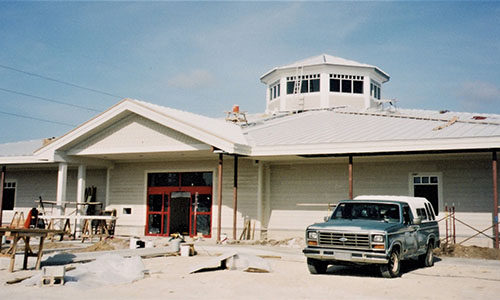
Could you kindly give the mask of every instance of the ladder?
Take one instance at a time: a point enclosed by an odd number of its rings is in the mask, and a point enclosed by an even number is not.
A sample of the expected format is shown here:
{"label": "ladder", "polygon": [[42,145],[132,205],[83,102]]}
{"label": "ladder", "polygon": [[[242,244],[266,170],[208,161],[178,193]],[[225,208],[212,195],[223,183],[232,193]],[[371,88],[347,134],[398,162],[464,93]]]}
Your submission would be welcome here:
{"label": "ladder", "polygon": [[301,108],[297,110],[304,110],[304,97],[301,93],[302,81],[303,81],[304,67],[302,66],[297,66],[296,69],[295,79],[294,88],[294,94],[297,101],[297,105]]}

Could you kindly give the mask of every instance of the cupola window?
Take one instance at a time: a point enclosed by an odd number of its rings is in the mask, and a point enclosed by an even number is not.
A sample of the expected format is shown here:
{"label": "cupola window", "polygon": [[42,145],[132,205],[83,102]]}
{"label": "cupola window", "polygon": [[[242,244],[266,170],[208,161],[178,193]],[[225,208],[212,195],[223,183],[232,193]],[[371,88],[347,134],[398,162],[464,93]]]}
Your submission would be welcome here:
{"label": "cupola window", "polygon": [[364,76],[351,75],[341,74],[330,74],[330,92],[354,93],[355,94],[363,94],[363,84]]}
{"label": "cupola window", "polygon": [[[301,81],[300,86],[300,93],[308,93],[319,92],[320,90],[320,74],[312,74],[308,75],[304,75],[300,76]],[[296,87],[296,76],[289,76],[291,77],[287,77],[287,94],[294,94],[294,91]]]}

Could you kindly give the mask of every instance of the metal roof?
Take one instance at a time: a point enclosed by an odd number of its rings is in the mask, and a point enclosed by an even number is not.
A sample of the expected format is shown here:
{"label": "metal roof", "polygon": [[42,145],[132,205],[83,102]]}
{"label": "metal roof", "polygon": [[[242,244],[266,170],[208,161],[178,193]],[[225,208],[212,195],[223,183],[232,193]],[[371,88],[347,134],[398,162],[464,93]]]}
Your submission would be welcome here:
{"label": "metal roof", "polygon": [[326,54],[322,54],[320,55],[304,59],[290,64],[275,68],[262,75],[261,79],[274,71],[279,70],[299,67],[308,66],[320,65],[324,64],[329,65],[335,65],[356,67],[367,68],[371,68],[376,70],[380,72],[384,76],[388,79],[390,78],[389,74],[385,72],[381,69],[375,66],[354,61]]}
{"label": "metal roof", "polygon": [[[385,148],[389,151],[396,142],[404,142],[407,146],[399,150],[415,150],[411,146],[415,141],[424,142],[431,145],[428,150],[439,149],[439,144],[446,140],[457,139],[464,140],[470,138],[494,138],[493,142],[489,147],[500,147],[500,115],[477,115],[469,113],[462,113],[401,109],[393,111],[356,111],[344,108],[310,111],[273,118],[254,123],[243,130],[252,148],[265,147],[269,150],[273,147],[285,146],[289,149],[302,145],[312,146],[317,145],[330,145],[330,153],[342,153],[341,149],[335,149],[336,145],[351,143],[348,150],[364,152],[371,147],[373,143],[377,143],[377,152]],[[446,149],[452,146],[447,145]],[[485,144],[479,147],[484,148]]]}
{"label": "metal roof", "polygon": [[43,139],[38,140],[34,140],[17,142],[10,143],[0,144],[0,157],[13,156],[28,156],[32,155],[34,151],[43,146]]}

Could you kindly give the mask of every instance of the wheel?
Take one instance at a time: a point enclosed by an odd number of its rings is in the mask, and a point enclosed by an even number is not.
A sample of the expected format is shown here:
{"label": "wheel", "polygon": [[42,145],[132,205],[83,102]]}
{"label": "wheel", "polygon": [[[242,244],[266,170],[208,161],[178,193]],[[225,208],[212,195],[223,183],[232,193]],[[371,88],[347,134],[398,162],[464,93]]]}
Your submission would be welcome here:
{"label": "wheel", "polygon": [[326,273],[327,267],[328,267],[328,263],[323,261],[311,258],[307,258],[307,263],[309,271],[312,274],[322,274]]}
{"label": "wheel", "polygon": [[387,278],[391,278],[398,277],[400,272],[400,262],[399,251],[395,248],[391,253],[389,258],[389,262],[386,264],[380,266],[380,270],[382,274],[383,277]]}
{"label": "wheel", "polygon": [[426,253],[420,256],[419,257],[419,262],[422,267],[430,267],[434,265],[434,255],[433,250],[432,243],[429,243],[427,247],[427,249]]}

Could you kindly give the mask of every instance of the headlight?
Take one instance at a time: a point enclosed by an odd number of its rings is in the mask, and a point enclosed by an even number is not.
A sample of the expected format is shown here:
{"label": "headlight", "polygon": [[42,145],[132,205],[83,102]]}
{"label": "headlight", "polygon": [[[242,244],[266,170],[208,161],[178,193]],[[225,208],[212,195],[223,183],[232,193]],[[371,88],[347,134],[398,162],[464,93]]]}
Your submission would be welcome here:
{"label": "headlight", "polygon": [[308,238],[311,239],[317,239],[317,232],[313,231],[309,231],[308,234]]}
{"label": "headlight", "polygon": [[374,235],[373,238],[373,242],[380,242],[378,243],[384,242],[384,236],[382,235]]}

